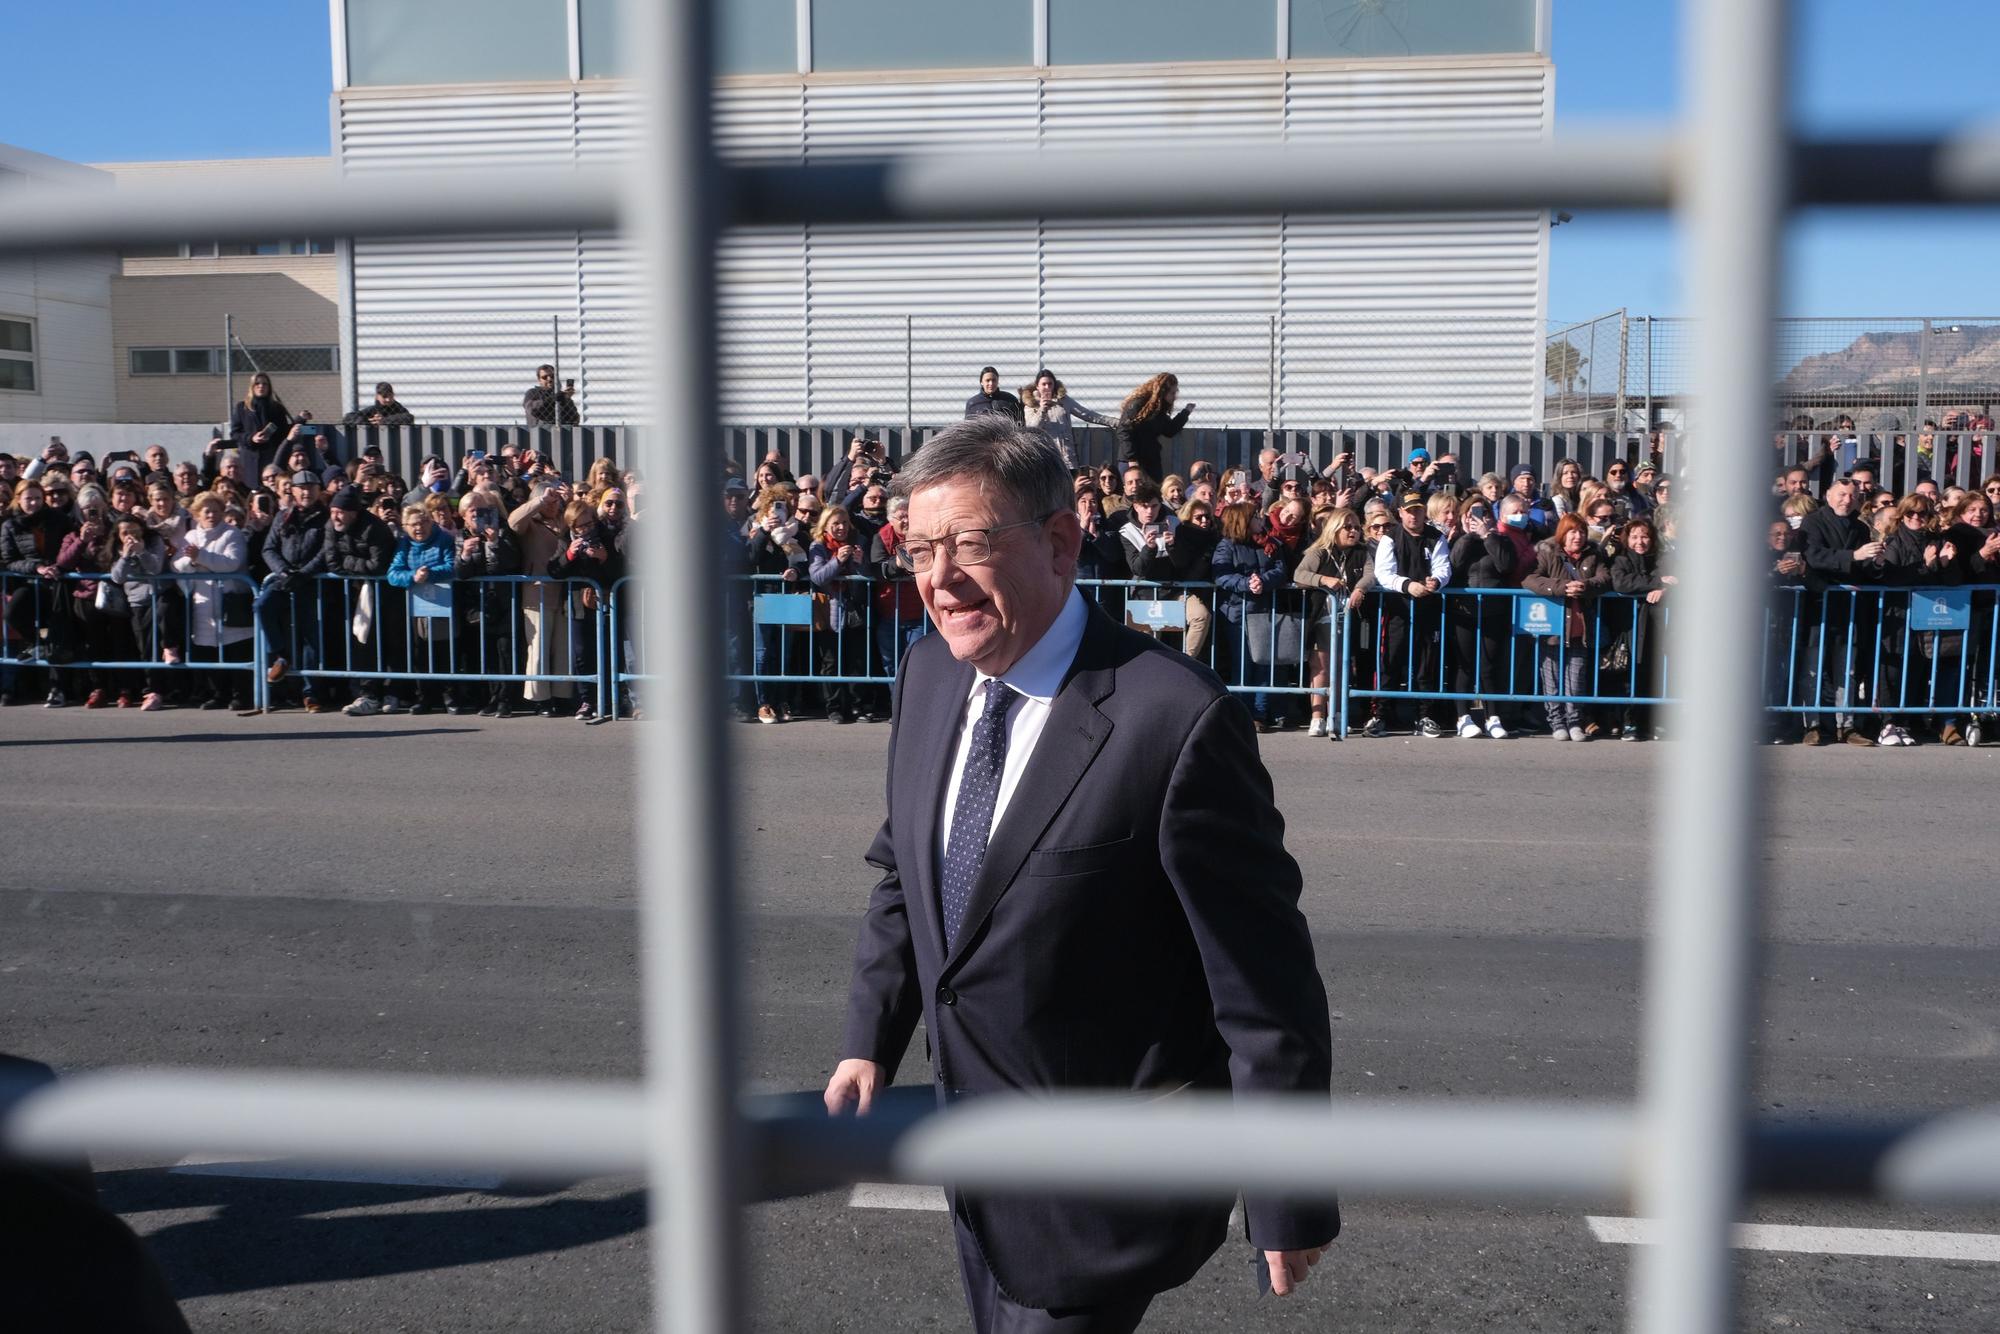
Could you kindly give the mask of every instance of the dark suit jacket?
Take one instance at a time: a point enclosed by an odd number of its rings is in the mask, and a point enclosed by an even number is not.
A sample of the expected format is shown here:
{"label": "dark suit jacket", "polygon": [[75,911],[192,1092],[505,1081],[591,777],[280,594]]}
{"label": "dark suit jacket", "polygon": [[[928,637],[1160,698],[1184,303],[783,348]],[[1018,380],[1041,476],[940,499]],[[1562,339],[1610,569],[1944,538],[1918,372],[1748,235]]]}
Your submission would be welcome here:
{"label": "dark suit jacket", "polygon": [[[936,843],[946,774],[974,673],[934,634],[918,642],[901,667],[889,756],[887,817],[866,858],[881,870],[860,931],[843,1056],[873,1059],[893,1072],[922,1016],[941,1098],[1005,1090],[1114,1090],[1157,1096],[1187,1088],[1328,1094],[1331,1038],[1326,999],[1298,898],[1302,887],[1244,707],[1205,667],[1091,609],[1082,645],[1017,789],[993,831],[956,948],[947,956],[939,917]],[[1209,1201],[1164,1205],[958,1194],[955,1203],[1005,1293],[1030,1307],[1088,1306],[1184,1283],[1225,1240],[1229,1204]],[[1324,1245],[1339,1231],[1336,1206],[1250,1200],[1249,1237],[1262,1249]]]}

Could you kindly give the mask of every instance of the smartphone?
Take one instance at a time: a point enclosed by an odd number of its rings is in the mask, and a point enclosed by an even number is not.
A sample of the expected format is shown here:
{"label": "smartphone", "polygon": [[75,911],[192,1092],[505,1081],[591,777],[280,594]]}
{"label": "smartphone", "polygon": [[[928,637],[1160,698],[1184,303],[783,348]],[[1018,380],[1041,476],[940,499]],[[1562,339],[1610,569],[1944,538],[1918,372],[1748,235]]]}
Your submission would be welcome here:
{"label": "smartphone", "polygon": [[468,466],[483,460],[486,456],[486,451],[476,449],[467,452],[466,461]]}

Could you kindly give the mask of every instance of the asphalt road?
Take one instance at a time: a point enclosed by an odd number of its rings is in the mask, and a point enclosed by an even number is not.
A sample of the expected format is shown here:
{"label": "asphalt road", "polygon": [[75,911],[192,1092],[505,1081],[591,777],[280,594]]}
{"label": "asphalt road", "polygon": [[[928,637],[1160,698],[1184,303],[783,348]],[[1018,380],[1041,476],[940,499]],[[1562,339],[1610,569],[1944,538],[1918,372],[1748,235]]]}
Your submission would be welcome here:
{"label": "asphalt road", "polygon": [[[144,1064],[630,1078],[640,1054],[629,773],[639,726],[546,721],[50,712],[0,712],[0,1046],[68,1069]],[[1338,742],[1266,737],[1335,1018],[1337,1092],[1360,1096],[1623,1098],[1633,1094],[1655,745],[1390,740]],[[1988,812],[2000,754],[1929,749],[1772,751],[1772,901],[1764,1015],[1756,1036],[1760,1102],[1789,1116],[1840,1108],[1921,1109],[2000,1099],[2000,990]],[[641,1328],[647,1313],[642,1194],[631,1180],[601,1180],[559,1190],[284,1180],[168,1172],[166,1163],[99,1162],[104,1197],[149,1239],[197,1330]],[[1358,1201],[1332,1258],[1296,1300],[1255,1299],[1233,1245],[1191,1284],[1158,1300],[1146,1329],[1617,1329],[1631,1249],[1596,1241],[1577,1210]],[[764,1089],[816,1088],[834,1060],[854,922],[871,880],[859,857],[879,816],[882,728],[738,727],[741,883],[748,945],[746,1078]],[[850,1207],[844,1192],[754,1209],[748,1267],[760,1329],[964,1328],[944,1214]],[[1745,1251],[1746,1328],[1961,1331],[2000,1324],[2000,1264]],[[1939,1211],[1783,1199],[1758,1203],[1756,1221],[2000,1234],[2000,1210]]]}

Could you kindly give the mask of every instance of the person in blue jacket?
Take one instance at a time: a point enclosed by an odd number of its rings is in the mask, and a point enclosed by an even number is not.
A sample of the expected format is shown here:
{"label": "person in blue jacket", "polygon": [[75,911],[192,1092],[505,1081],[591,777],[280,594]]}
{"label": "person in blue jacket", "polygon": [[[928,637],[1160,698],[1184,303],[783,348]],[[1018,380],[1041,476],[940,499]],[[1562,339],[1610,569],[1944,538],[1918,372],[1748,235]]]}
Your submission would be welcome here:
{"label": "person in blue jacket", "polygon": [[[384,599],[387,615],[400,621],[408,618],[404,664],[388,663],[388,670],[443,675],[450,667],[450,587],[436,588],[456,577],[456,551],[451,535],[441,530],[421,505],[407,505],[401,512],[402,533],[386,577],[390,588],[397,590],[427,589],[429,596],[421,600],[394,594]],[[410,714],[426,714],[440,706],[440,686],[432,679],[413,684]],[[416,614],[424,605],[442,603],[446,613],[441,616]],[[385,698],[383,713],[401,712],[393,694]]]}

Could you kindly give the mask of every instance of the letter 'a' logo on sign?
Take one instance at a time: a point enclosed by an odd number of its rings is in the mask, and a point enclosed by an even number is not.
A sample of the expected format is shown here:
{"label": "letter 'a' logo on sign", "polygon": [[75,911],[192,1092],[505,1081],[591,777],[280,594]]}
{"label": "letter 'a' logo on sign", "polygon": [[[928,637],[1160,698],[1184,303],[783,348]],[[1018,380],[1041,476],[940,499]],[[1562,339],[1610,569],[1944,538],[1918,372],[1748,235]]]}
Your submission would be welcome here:
{"label": "letter 'a' logo on sign", "polygon": [[1545,625],[1548,621],[1547,603],[1537,601],[1530,603],[1528,610],[1528,620],[1531,625]]}

